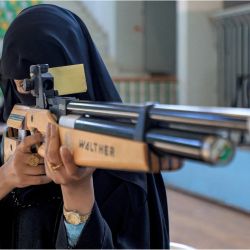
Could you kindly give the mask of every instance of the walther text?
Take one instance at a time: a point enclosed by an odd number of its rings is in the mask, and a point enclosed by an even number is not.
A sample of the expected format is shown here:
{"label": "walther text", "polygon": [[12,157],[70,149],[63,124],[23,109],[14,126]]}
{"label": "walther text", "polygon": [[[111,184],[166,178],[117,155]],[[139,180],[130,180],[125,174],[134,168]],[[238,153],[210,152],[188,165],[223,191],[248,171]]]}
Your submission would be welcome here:
{"label": "walther text", "polygon": [[95,153],[102,154],[102,155],[114,157],[115,155],[115,148],[112,146],[104,144],[100,144],[96,142],[87,141],[83,140],[80,140],[79,143],[79,147],[87,151],[89,151]]}

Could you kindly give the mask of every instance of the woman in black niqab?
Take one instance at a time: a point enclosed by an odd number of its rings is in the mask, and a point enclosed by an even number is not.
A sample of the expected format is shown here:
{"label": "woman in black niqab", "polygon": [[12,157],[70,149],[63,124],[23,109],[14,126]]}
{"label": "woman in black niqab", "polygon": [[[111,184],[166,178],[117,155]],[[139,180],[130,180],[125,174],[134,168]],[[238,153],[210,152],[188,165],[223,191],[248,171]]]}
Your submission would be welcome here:
{"label": "woman in black niqab", "polygon": [[[1,62],[1,86],[5,97],[1,120],[6,121],[13,106],[17,103],[29,105],[34,104],[34,98],[29,95],[20,94],[16,89],[13,79],[23,79],[29,77],[29,65],[47,63],[51,67],[79,64],[84,64],[88,92],[75,95],[79,99],[95,101],[106,101],[119,102],[120,98],[101,58],[92,40],[86,27],[79,17],[67,10],[53,5],[43,4],[24,9],[11,24],[4,38]],[[102,170],[96,170],[93,175],[95,196],[95,202],[90,219],[84,228],[75,248],[169,248],[168,219],[166,197],[164,185],[160,174],[149,174]],[[0,201],[0,248],[67,248],[68,244],[66,231],[63,223],[61,191],[58,185],[52,183],[43,185],[16,189]]]}

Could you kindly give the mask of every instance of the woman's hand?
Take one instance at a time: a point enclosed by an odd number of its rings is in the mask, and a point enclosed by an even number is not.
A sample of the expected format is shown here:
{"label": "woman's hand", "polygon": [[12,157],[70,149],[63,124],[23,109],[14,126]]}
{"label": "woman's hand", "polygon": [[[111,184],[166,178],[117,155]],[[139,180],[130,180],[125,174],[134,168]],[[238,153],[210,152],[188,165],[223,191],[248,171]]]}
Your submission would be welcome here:
{"label": "woman's hand", "polygon": [[181,169],[183,166],[183,160],[181,158],[170,156],[166,156],[168,157],[162,157],[161,160],[161,166],[162,170],[173,171],[175,171]]}
{"label": "woman's hand", "polygon": [[46,175],[50,178],[56,183],[61,185],[62,193],[63,193],[64,205],[67,210],[76,210],[82,214],[89,213],[93,207],[94,201],[94,191],[93,184],[92,175],[95,169],[89,168],[79,167],[75,165],[72,154],[67,147],[61,146],[60,141],[58,127],[50,123],[47,128],[45,149],[45,155]]}
{"label": "woman's hand", "polygon": [[14,188],[21,188],[26,187],[31,185],[35,185],[46,184],[52,181],[45,175],[45,168],[43,164],[41,158],[41,164],[34,166],[29,165],[31,161],[34,156],[31,152],[31,146],[37,144],[41,143],[43,139],[41,134],[37,133],[30,136],[25,137],[22,141],[17,147],[14,153],[4,165],[0,168],[1,174],[0,172],[1,179],[0,190],[0,199],[2,198]]}

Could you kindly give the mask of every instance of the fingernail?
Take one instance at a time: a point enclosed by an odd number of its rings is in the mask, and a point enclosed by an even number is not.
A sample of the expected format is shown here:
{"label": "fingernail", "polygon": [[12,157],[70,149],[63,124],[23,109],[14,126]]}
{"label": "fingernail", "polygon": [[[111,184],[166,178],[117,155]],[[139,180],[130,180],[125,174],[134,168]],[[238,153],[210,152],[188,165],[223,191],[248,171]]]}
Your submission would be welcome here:
{"label": "fingernail", "polygon": [[46,133],[48,137],[50,137],[51,131],[51,126],[49,122],[47,125],[47,128]]}
{"label": "fingernail", "polygon": [[64,145],[63,144],[60,148],[60,151],[61,149],[62,153],[66,153],[67,152],[68,154],[69,150],[68,147]]}
{"label": "fingernail", "polygon": [[65,146],[61,146],[60,149],[61,158],[65,158],[65,156],[68,161],[68,156],[69,158],[67,148]]}
{"label": "fingernail", "polygon": [[55,125],[51,123],[50,127],[51,125],[51,135],[55,135],[56,131],[56,126]]}
{"label": "fingernail", "polygon": [[57,133],[57,126],[55,124],[51,124],[51,129],[53,130],[51,130],[53,134]]}
{"label": "fingernail", "polygon": [[62,154],[66,155],[67,158],[71,158],[71,151],[67,146],[63,145],[60,147],[60,149]]}
{"label": "fingernail", "polygon": [[54,126],[51,122],[50,125],[51,132],[55,131],[54,130]]}

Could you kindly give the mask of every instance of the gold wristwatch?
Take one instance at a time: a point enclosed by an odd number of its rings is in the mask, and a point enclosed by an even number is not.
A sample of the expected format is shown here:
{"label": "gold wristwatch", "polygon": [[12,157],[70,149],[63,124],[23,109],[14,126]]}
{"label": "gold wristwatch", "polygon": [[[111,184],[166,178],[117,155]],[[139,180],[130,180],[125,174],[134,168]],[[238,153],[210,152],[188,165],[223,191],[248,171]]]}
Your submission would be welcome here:
{"label": "gold wristwatch", "polygon": [[67,223],[71,224],[76,225],[83,223],[85,223],[88,219],[89,218],[91,213],[85,214],[86,215],[81,215],[81,214],[74,210],[72,211],[67,211],[63,206],[63,211],[64,217]]}

